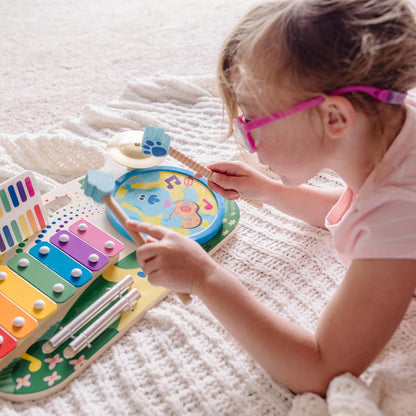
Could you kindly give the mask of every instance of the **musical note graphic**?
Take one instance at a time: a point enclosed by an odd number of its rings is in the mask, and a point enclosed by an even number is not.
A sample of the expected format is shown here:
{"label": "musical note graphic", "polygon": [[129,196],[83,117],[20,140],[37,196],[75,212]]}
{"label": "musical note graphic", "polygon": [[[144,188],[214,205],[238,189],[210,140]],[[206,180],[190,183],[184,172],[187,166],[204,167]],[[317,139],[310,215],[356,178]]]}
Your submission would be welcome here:
{"label": "musical note graphic", "polygon": [[23,353],[21,357],[23,359],[29,362],[30,362],[29,367],[29,371],[34,372],[38,371],[41,367],[42,364],[40,360],[29,354],[25,353]]}
{"label": "musical note graphic", "polygon": [[168,185],[167,187],[168,189],[172,189],[175,187],[170,183],[173,182],[173,180],[176,185],[180,185],[181,183],[181,182],[176,175],[172,175],[172,176],[166,179],[165,181]]}
{"label": "musical note graphic", "polygon": [[203,201],[203,203],[204,201],[206,205],[203,207],[207,210],[211,210],[213,209],[213,205],[208,201],[204,198]]}

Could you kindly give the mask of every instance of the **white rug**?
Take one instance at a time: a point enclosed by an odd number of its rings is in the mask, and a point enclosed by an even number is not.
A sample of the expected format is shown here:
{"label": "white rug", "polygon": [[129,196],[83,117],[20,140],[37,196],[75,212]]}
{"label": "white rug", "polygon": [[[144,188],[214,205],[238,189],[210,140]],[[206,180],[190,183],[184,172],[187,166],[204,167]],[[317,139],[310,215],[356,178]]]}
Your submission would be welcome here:
{"label": "white rug", "polygon": [[[416,301],[412,303],[406,316],[392,340],[378,359],[360,379],[345,374],[331,381],[326,400],[311,394],[296,396],[271,378],[241,349],[197,298],[186,308],[173,295],[153,309],[121,339],[64,390],[40,401],[20,404],[0,401],[0,414],[5,416],[18,415],[78,415],[173,415],[311,415],[410,415],[416,413]],[[104,163],[106,142],[113,134],[130,129],[140,130],[149,124],[162,127],[170,134],[175,147],[204,164],[219,160],[240,158],[233,141],[221,142],[217,140],[225,130],[222,108],[211,77],[178,77],[159,74],[149,78],[132,79],[121,97],[105,106],[87,105],[81,118],[67,118],[61,125],[35,134],[8,135],[0,133],[0,182],[26,169],[34,170],[43,193],[83,174],[90,168],[98,168]],[[260,210],[241,202],[241,221],[235,233],[221,249],[214,254],[216,260],[239,276],[250,291],[274,311],[306,328],[313,330],[326,303],[344,274],[344,268],[332,257],[330,233],[292,219],[267,206]],[[318,186],[333,186],[339,180],[328,171],[311,181]]]}

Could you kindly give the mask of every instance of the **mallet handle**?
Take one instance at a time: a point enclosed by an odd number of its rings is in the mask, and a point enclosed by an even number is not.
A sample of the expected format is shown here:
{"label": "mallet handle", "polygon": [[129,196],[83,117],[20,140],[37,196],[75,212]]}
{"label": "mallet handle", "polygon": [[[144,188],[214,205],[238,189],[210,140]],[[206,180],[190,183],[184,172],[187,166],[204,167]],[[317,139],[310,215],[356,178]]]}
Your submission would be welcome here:
{"label": "mallet handle", "polygon": [[[177,160],[204,177],[209,180],[211,179],[213,173],[211,170],[192,159],[181,152],[174,148],[170,147],[169,154]],[[262,208],[263,204],[249,199],[245,197],[240,195],[240,199],[244,200],[257,208]]]}
{"label": "mallet handle", "polygon": [[191,169],[208,179],[211,179],[212,173],[212,171],[204,166],[198,163],[194,160],[187,156],[181,152],[174,148],[170,147],[169,154],[177,160],[179,161]]}
{"label": "mallet handle", "polygon": [[132,232],[126,227],[126,223],[129,219],[127,215],[115,200],[111,194],[109,194],[102,197],[102,201],[104,202],[114,215],[117,219],[123,226],[129,235],[136,244],[138,246],[145,244],[145,240],[140,234]]}

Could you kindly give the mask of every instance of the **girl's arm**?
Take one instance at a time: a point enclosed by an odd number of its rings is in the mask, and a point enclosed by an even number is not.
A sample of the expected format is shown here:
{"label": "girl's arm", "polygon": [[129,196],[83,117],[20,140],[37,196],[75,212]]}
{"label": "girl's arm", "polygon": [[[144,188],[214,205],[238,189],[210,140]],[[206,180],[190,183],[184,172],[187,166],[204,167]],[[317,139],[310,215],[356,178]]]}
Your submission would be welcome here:
{"label": "girl's arm", "polygon": [[243,285],[230,273],[219,268],[201,280],[196,293],[218,319],[233,336],[274,378],[297,393],[310,392],[324,395],[332,378],[343,373],[348,372],[357,376],[363,372],[389,340],[399,324],[413,295],[416,285],[416,260],[355,260],[348,271],[342,283],[330,301],[319,321],[315,334],[273,313],[251,295]]}
{"label": "girl's arm", "polygon": [[266,203],[291,216],[316,226],[325,227],[325,218],[331,208],[338,200],[345,188],[330,188],[322,189],[304,185],[294,188],[286,186],[264,175],[253,168],[240,162],[221,162],[208,166],[214,173],[209,185],[212,190],[219,193],[228,199],[237,199],[240,194],[252,199]]}
{"label": "girl's arm", "polygon": [[194,241],[170,230],[150,224],[129,222],[128,227],[137,232],[143,232],[154,238],[150,242],[138,248],[137,259],[152,284],[167,287],[175,291],[197,295],[238,342],[277,380],[296,392],[313,392],[324,395],[333,376],[348,372],[358,376],[372,361],[390,338],[399,324],[413,295],[416,285],[416,260],[355,260],[352,264],[340,286],[333,296],[318,323],[315,334],[272,312],[253,296],[235,276],[222,268]]}

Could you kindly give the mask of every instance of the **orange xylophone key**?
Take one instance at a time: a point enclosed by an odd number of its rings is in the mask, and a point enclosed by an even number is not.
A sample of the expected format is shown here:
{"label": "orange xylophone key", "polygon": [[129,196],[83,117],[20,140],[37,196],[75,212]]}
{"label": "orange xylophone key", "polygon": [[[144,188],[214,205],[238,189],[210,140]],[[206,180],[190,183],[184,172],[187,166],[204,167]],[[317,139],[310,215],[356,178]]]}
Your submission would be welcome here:
{"label": "orange xylophone key", "polygon": [[0,315],[0,326],[2,327],[12,335],[16,338],[20,339],[25,337],[33,331],[35,330],[38,325],[38,321],[31,316],[22,309],[8,298],[0,292],[0,310],[2,311]]}

